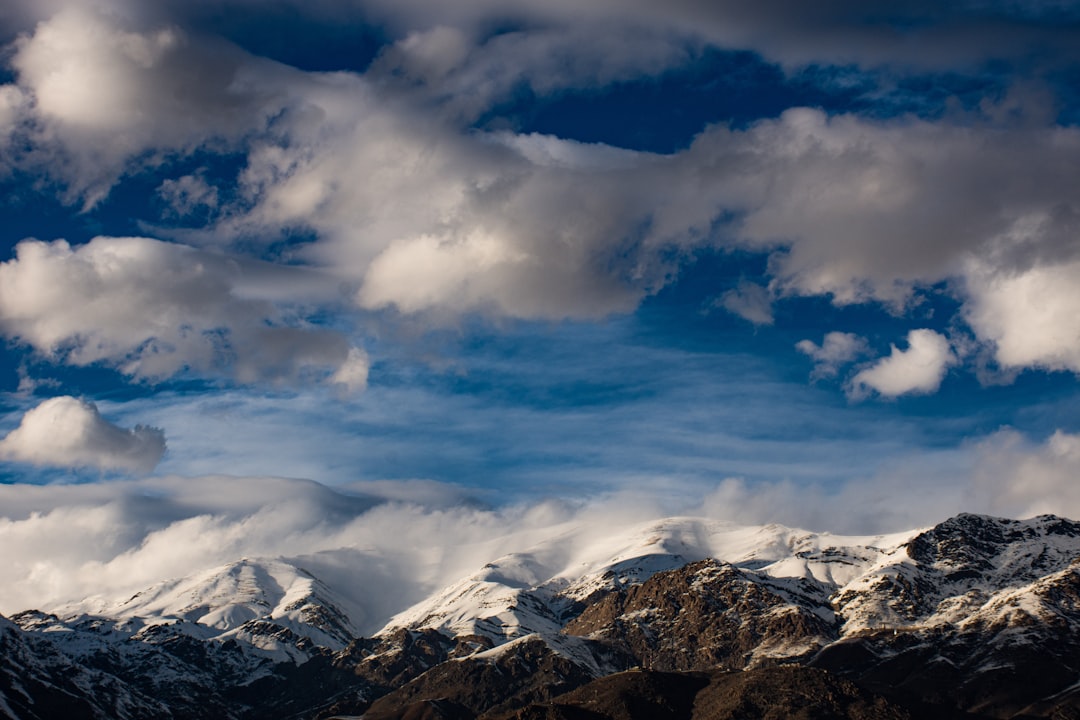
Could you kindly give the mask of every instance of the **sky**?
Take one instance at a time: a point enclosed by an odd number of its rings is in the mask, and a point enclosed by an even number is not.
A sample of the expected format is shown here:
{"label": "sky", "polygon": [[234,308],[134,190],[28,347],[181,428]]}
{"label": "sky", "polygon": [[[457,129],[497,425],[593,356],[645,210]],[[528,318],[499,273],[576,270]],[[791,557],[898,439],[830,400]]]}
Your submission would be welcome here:
{"label": "sky", "polygon": [[[413,0],[10,0],[0,10],[0,557],[11,570],[0,613],[134,587],[244,555],[315,554],[367,547],[364,563],[395,557],[430,586],[533,528],[688,513],[841,532],[884,532],[929,525],[962,510],[1020,517],[1048,512],[1080,518],[1080,5],[1062,0],[935,2],[721,2]],[[387,529],[401,523],[418,546],[440,546],[442,555],[401,560]]]}

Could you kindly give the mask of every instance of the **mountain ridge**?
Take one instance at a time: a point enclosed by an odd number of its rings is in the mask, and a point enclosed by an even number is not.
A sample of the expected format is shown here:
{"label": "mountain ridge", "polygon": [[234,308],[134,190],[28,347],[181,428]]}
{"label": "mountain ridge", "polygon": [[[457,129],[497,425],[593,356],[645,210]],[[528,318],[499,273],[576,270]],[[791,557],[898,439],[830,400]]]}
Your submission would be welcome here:
{"label": "mountain ridge", "polygon": [[[449,697],[460,717],[520,712],[574,713],[580,710],[553,704],[558,696],[635,666],[662,673],[752,672],[757,681],[845,694],[818,675],[767,675],[768,668],[798,666],[850,682],[892,708],[931,707],[936,713],[975,712],[981,717],[1056,716],[1080,705],[1080,543],[1080,524],[1053,515],[1019,520],[962,514],[929,528],[885,535],[845,536],[683,517],[639,523],[585,542],[572,533],[498,558],[395,614],[371,637],[362,637],[347,613],[352,600],[288,559],[246,559],[154,585],[130,598],[69,603],[49,611],[24,611],[0,622],[6,656],[28,659],[0,667],[0,715],[31,719],[34,702],[68,703],[77,717],[253,718],[286,711],[296,718],[360,713],[451,712],[428,701]],[[850,707],[868,707],[880,701],[863,698]]]}

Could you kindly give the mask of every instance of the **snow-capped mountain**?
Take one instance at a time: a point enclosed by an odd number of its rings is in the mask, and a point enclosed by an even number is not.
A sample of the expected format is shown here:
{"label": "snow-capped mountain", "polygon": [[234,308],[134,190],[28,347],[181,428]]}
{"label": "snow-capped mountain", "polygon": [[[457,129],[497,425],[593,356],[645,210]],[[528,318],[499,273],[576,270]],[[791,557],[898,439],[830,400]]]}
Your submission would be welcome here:
{"label": "snow-capped mountain", "polygon": [[[116,702],[107,702],[84,717],[202,717],[203,708],[219,707],[218,717],[240,717],[262,704],[257,688],[279,683],[283,672],[291,676],[295,668],[328,664],[332,653],[342,650],[359,634],[343,608],[349,603],[307,571],[280,559],[247,559],[155,585],[124,600],[91,599],[64,605],[47,612],[32,610],[13,615],[8,630],[14,640],[33,644],[35,656],[46,659],[42,677],[64,672],[67,667],[92,668],[91,678],[80,683],[88,699],[116,696]],[[104,694],[101,685],[118,688]]]}
{"label": "snow-capped mountain", "polygon": [[113,632],[136,633],[150,627],[166,625],[202,640],[238,640],[257,654],[281,661],[307,659],[304,647],[317,646],[338,651],[360,634],[346,613],[349,602],[304,569],[278,559],[245,559],[183,578],[162,582],[120,602],[110,602],[97,598],[63,606],[55,611],[68,624],[100,623],[103,618],[112,621]]}
{"label": "snow-capped mountain", "polygon": [[[0,620],[0,715],[36,719],[51,702],[73,717],[181,718],[313,717],[321,712],[397,718],[439,698],[438,717],[525,713],[525,706],[549,707],[556,695],[636,666],[654,674],[738,670],[764,682],[796,682],[888,710],[916,707],[915,716],[964,711],[995,717],[1067,715],[1080,704],[1080,524],[1047,515],[1022,521],[962,515],[925,530],[870,537],[837,536],[776,526],[750,527],[698,518],[674,518],[628,526],[606,534],[584,527],[501,557],[392,616],[379,631],[363,639],[351,617],[359,604],[293,562],[281,559],[248,559],[156,585],[125,599],[94,598]],[[794,663],[853,680],[858,690],[844,689],[819,675],[769,674],[769,668]]]}
{"label": "snow-capped mountain", "polygon": [[[804,592],[800,580],[813,581],[815,587],[839,588],[851,581],[864,569],[873,567],[883,554],[911,537],[913,533],[871,537],[849,537],[799,531],[776,525],[753,527],[696,518],[673,518],[630,526],[590,544],[579,545],[574,535],[547,542],[529,551],[510,554],[494,560],[478,571],[390,619],[381,633],[400,626],[412,629],[430,628],[453,635],[482,635],[495,641],[510,639],[534,632],[557,632],[580,604],[607,593],[642,582],[657,572],[675,569],[701,559],[718,558],[797,592]],[[571,552],[559,551],[566,546],[574,548]]]}

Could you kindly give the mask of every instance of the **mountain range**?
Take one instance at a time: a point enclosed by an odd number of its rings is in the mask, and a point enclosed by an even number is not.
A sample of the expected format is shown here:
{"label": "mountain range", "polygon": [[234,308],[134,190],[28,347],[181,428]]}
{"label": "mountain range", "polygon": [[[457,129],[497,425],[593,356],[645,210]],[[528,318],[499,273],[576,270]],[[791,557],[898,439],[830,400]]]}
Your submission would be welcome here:
{"label": "mountain range", "polygon": [[1080,523],[1049,515],[1019,521],[964,513],[931,528],[887,535],[856,537],[682,517],[631,525],[587,541],[571,533],[498,558],[387,619],[382,628],[364,635],[353,599],[292,560],[254,557],[154,585],[128,598],[97,598],[0,617],[0,716],[25,720],[71,718],[252,720],[256,718],[513,718],[517,719],[716,718],[1080,718]]}

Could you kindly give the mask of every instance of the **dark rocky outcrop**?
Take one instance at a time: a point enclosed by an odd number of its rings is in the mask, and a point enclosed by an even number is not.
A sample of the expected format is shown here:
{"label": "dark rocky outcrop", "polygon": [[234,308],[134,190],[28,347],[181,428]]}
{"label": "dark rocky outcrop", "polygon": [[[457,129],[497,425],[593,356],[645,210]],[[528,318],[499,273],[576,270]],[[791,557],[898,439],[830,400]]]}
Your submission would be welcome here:
{"label": "dark rocky outcrop", "polygon": [[708,559],[674,570],[655,574],[643,583],[613,592],[584,610],[580,616],[566,625],[565,633],[607,641],[635,658],[638,664],[651,669],[684,671],[715,668],[742,669],[758,661],[767,663],[768,649],[789,649],[780,656],[786,661],[809,655],[837,636],[836,625],[791,602],[760,581],[755,581],[731,565]]}

